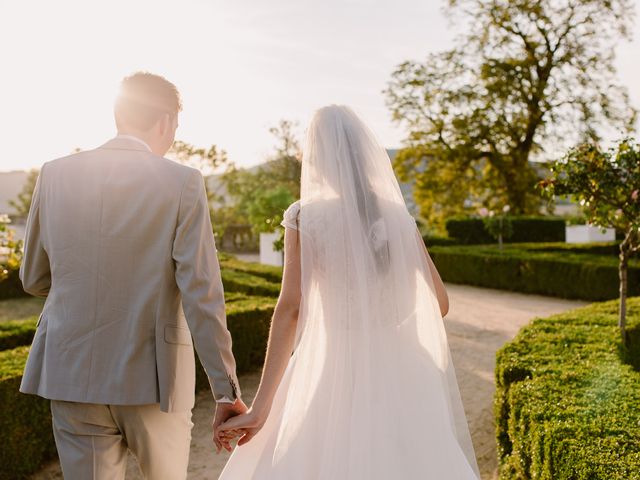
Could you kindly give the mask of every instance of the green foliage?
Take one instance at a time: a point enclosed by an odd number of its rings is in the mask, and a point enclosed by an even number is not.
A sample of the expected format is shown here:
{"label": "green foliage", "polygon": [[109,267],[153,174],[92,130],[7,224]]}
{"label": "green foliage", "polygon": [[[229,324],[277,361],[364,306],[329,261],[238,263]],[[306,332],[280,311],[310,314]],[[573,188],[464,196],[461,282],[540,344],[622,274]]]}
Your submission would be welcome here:
{"label": "green foliage", "polygon": [[633,6],[632,0],[488,0],[448,0],[449,12],[462,27],[456,47],[451,50],[429,55],[424,62],[407,61],[399,65],[393,73],[385,94],[394,119],[407,129],[405,148],[399,152],[394,165],[401,179],[414,181],[416,202],[432,225],[442,224],[447,217],[472,212],[481,204],[493,208],[509,203],[514,214],[538,213],[541,201],[534,188],[539,176],[538,168],[530,160],[547,160],[550,150],[560,151],[586,138],[596,140],[603,128],[632,129],[635,115],[625,90],[616,80],[614,47],[619,37],[629,38]]}
{"label": "green foliage", "polygon": [[0,479],[11,480],[25,478],[30,474],[38,470],[45,461],[53,457],[56,451],[51,426],[51,417],[48,400],[32,395],[26,395],[19,393],[19,387],[29,348],[25,346],[10,350],[0,351],[0,401],[2,406],[2,415],[0,415],[0,429],[3,433],[3,442],[0,451]]}
{"label": "green foliage", "polygon": [[[4,278],[0,280],[0,300],[15,298],[25,297],[29,295],[23,290],[22,282],[19,277],[19,268],[4,268],[4,269]],[[3,276],[0,272],[0,277]],[[2,268],[1,264],[0,268]]]}
{"label": "green foliage", "polygon": [[[586,251],[556,248],[540,248],[535,244],[506,244],[501,252],[497,246],[433,246],[429,251],[443,279],[448,282],[466,284],[498,289],[584,300],[607,300],[616,298],[618,291],[617,259],[613,256],[596,254]],[[629,270],[629,289],[631,294],[640,295],[640,262],[632,260]]]}
{"label": "green foliage", "polygon": [[219,260],[222,269],[228,269],[251,274],[255,276],[260,277],[270,282],[280,284],[282,277],[282,267],[271,266],[258,263],[248,262],[239,260],[234,256],[222,253],[219,253]]}
{"label": "green foliage", "polygon": [[254,170],[240,169],[232,164],[221,178],[234,204],[230,207],[237,222],[251,223],[255,233],[266,232],[273,232],[279,226],[283,212],[294,200],[300,197],[301,152],[300,147],[294,132],[295,124],[289,121],[282,120],[278,127],[273,128],[269,131],[276,136],[278,143],[275,154],[263,165]]}
{"label": "green foliage", "polygon": [[176,140],[167,154],[168,157],[180,163],[200,170],[204,175],[211,174],[219,168],[227,164],[228,160],[226,151],[213,144],[208,148],[197,147],[184,141]]}
{"label": "green foliage", "polygon": [[619,325],[623,338],[626,337],[625,325],[627,308],[626,303],[628,279],[628,262],[630,255],[640,249],[640,148],[633,140],[622,140],[615,148],[603,152],[596,144],[585,144],[572,149],[562,161],[556,162],[551,166],[552,176],[540,183],[541,190],[552,200],[557,195],[568,195],[580,203],[590,223],[603,227],[612,227],[624,233],[624,238],[620,244],[619,277],[619,290],[620,294]]}
{"label": "green foliage", "polygon": [[248,212],[249,219],[256,233],[267,232],[273,232],[275,228],[279,226],[283,219],[283,214],[289,205],[295,201],[295,197],[284,187],[277,187],[268,191],[260,190],[255,194],[254,200],[248,207]]}
{"label": "green foliage", "polygon": [[[637,432],[640,421],[640,373],[627,363],[622,355],[616,323],[616,302],[607,302],[593,305],[549,318],[535,320],[497,353],[496,374],[496,392],[494,410],[496,416],[498,449],[501,466],[501,479],[508,480],[640,480],[640,437]],[[640,327],[640,315],[634,314],[630,320],[631,329]],[[640,311],[640,298],[630,299],[634,313]]]}
{"label": "green foliage", "polygon": [[22,258],[22,242],[14,239],[14,231],[8,226],[11,222],[10,218],[6,215],[0,215],[0,282],[5,280],[14,275],[19,268]]}
{"label": "green foliage", "polygon": [[594,144],[584,144],[570,150],[562,160],[552,164],[551,169],[552,175],[540,183],[541,190],[551,199],[557,196],[568,196],[581,205],[589,223],[604,227],[611,227],[624,232],[632,232],[633,247],[640,243],[640,238],[637,234],[640,228],[640,147],[631,140],[623,140],[614,148],[608,151],[604,151]]}
{"label": "green foliage", "polygon": [[35,169],[29,172],[26,181],[16,199],[9,201],[9,205],[13,208],[17,217],[23,218],[27,218],[31,206],[32,198],[39,174],[39,170]]}
{"label": "green foliage", "polygon": [[223,269],[222,272],[222,279],[225,289],[236,292],[240,292],[250,296],[266,296],[277,297],[280,290],[280,285],[269,281],[251,274],[239,271]]}
{"label": "green foliage", "polygon": [[[565,223],[562,218],[554,217],[526,216],[510,216],[510,222],[513,233],[509,236],[509,241],[513,243],[530,242],[552,242],[565,240]],[[488,244],[494,242],[494,237],[487,231],[486,224],[482,218],[472,217],[454,217],[447,220],[446,229],[449,237],[454,239],[461,244]]]}
{"label": "green foliage", "polygon": [[0,351],[9,350],[21,346],[31,345],[36,329],[37,317],[32,317],[28,319],[18,320],[13,320],[0,323]]}
{"label": "green foliage", "polygon": [[[55,446],[51,428],[51,419],[48,401],[37,396],[20,394],[18,391],[29,348],[24,346],[6,350],[16,345],[29,345],[35,333],[36,318],[28,320],[0,323],[0,387],[0,400],[3,406],[3,413],[0,417],[0,428],[4,433],[3,447],[0,451],[0,479],[9,479],[22,478],[38,470],[43,463],[55,455]],[[237,296],[234,301],[228,304],[227,313],[227,323],[233,339],[233,350],[239,373],[247,372],[258,368],[263,364],[271,317],[274,310],[276,298],[245,297],[241,301]],[[197,390],[209,388],[208,378],[197,358],[196,385]]]}
{"label": "green foliage", "polygon": [[45,303],[46,299],[41,297],[37,297],[27,296],[29,297],[13,298],[0,300],[0,323],[7,321],[28,319],[33,317],[37,317],[41,312]]}
{"label": "green foliage", "polygon": [[455,239],[443,236],[431,235],[423,235],[423,240],[428,249],[432,246],[446,246],[457,245],[459,242]]}
{"label": "green foliage", "polygon": [[499,245],[502,250],[503,241],[509,239],[513,234],[513,223],[511,217],[505,215],[504,213],[500,212],[497,216],[492,214],[484,217],[483,221],[486,232],[499,242]]}
{"label": "green foliage", "polygon": [[[3,413],[0,417],[0,427],[5,435],[3,447],[0,451],[0,480],[5,479],[25,478],[40,468],[43,463],[55,455],[55,446],[51,429],[51,419],[48,401],[37,396],[20,394],[18,390],[28,352],[28,347],[35,333],[37,318],[31,317],[26,319],[0,322],[0,401],[3,406]],[[233,350],[239,374],[259,368],[263,364],[271,318],[276,304],[281,274],[280,268],[242,262],[228,255],[221,255],[222,272],[227,306],[227,325],[233,339]],[[209,389],[207,376],[197,359],[196,370],[196,389]],[[255,293],[263,296],[247,296],[246,292]]]}
{"label": "green foliage", "polygon": [[[227,307],[227,325],[233,340],[233,351],[236,361],[237,373],[243,373],[255,370],[263,365],[271,319],[274,310],[276,299],[272,298],[245,297],[245,300],[235,302]],[[199,360],[196,357],[196,390],[210,389],[207,376]]]}

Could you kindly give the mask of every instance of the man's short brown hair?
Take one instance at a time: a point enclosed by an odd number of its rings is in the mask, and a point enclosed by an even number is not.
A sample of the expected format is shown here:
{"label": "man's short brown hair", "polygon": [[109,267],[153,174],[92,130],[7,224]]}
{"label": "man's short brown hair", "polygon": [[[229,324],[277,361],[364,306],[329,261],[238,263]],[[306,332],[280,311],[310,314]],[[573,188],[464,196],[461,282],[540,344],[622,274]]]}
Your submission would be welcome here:
{"label": "man's short brown hair", "polygon": [[128,126],[145,131],[150,129],[165,114],[175,115],[182,110],[182,105],[180,95],[175,85],[161,76],[145,72],[137,72],[122,79],[119,93],[114,106],[114,111],[117,127]]}

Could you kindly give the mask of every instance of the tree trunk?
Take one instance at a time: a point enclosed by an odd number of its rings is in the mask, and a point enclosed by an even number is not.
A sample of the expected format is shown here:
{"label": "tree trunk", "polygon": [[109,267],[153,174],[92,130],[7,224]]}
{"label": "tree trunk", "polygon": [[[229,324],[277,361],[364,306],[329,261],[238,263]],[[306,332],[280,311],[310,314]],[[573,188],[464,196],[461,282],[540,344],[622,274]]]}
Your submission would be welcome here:
{"label": "tree trunk", "polygon": [[627,277],[629,250],[629,241],[628,243],[629,236],[627,236],[620,246],[619,263],[619,315],[618,326],[619,326],[623,344],[627,344],[626,323],[626,319],[627,307],[626,303],[627,299],[627,283],[628,285]]}

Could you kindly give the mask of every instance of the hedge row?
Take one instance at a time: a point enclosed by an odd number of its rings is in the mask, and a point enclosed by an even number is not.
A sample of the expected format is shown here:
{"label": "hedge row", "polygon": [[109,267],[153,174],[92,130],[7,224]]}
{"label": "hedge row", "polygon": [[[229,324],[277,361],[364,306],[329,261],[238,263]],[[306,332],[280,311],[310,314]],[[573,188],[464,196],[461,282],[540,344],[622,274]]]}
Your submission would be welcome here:
{"label": "hedge row", "polygon": [[222,279],[225,289],[230,291],[239,292],[249,296],[257,296],[276,297],[279,293],[281,288],[280,284],[269,281],[261,277],[248,273],[237,270],[222,269]]}
{"label": "hedge row", "polygon": [[262,278],[273,283],[280,284],[282,277],[282,268],[258,263],[248,262],[242,261],[231,255],[223,253],[219,253],[219,259],[222,270],[232,270],[251,274],[251,275]]}
{"label": "hedge row", "polygon": [[[20,346],[9,350],[0,351],[0,401],[3,408],[0,418],[0,429],[3,433],[4,440],[0,449],[0,479],[10,479],[21,478],[37,470],[43,462],[55,455],[55,447],[51,429],[51,419],[48,400],[36,396],[19,394],[18,390],[29,348],[25,346]],[[275,298],[246,298],[230,303],[227,313],[228,327],[233,339],[233,350],[239,373],[250,371],[263,364],[270,322],[276,302]],[[30,343],[35,332],[36,318],[30,320],[0,323],[0,343],[4,348],[21,342],[26,346]],[[209,385],[206,374],[197,359],[196,380],[196,389],[208,389]]]}
{"label": "hedge row", "polygon": [[[565,219],[557,217],[525,216],[510,216],[510,220],[513,228],[512,236],[507,240],[512,243],[531,242],[565,242]],[[461,244],[489,244],[497,242],[486,230],[482,219],[473,217],[455,217],[447,220],[445,226],[449,237]]]}
{"label": "hedge row", "polygon": [[[279,292],[282,273],[282,268],[242,261],[231,255],[219,252],[219,257],[225,289],[250,295],[275,295]],[[10,270],[7,278],[0,282],[0,300],[29,296],[23,290],[18,270]]]}
{"label": "hedge row", "polygon": [[[31,341],[35,333],[37,316],[25,320],[0,322],[0,400],[3,410],[0,416],[0,427],[5,439],[0,448],[0,480],[23,478],[38,470],[42,463],[55,455],[55,447],[51,427],[51,418],[48,400],[36,396],[20,394],[18,390]],[[239,373],[250,371],[263,364],[269,327],[279,289],[281,269],[243,263],[231,257],[221,258],[222,272],[227,306],[227,324],[233,339],[233,349]],[[196,389],[209,389],[207,377],[197,359],[196,378]],[[248,297],[247,292],[262,295]]]}
{"label": "hedge row", "polygon": [[[617,323],[617,301],[602,303],[547,318],[535,320],[521,331],[513,341],[507,344],[497,353],[495,411],[501,480],[640,480],[640,374],[638,362],[640,355],[640,298],[632,298],[629,303],[630,311],[629,325],[631,348],[623,349],[620,345]],[[635,358],[635,367],[626,361]]]}
{"label": "hedge row", "polygon": [[[613,256],[578,252],[567,249],[563,251],[545,250],[534,250],[507,244],[502,252],[495,246],[434,246],[429,250],[441,276],[446,282],[466,284],[498,289],[594,301],[612,299],[618,297],[618,273],[617,258]],[[632,260],[628,271],[629,295],[640,295],[640,262]]]}
{"label": "hedge row", "polygon": [[15,269],[10,269],[7,278],[1,281],[0,282],[0,300],[15,298],[25,297],[29,295],[23,290],[22,284],[19,278],[19,270]]}
{"label": "hedge row", "polygon": [[0,400],[2,407],[2,413],[0,417],[0,430],[4,436],[0,450],[0,480],[12,480],[24,478],[38,469],[43,462],[53,457],[56,452],[51,423],[49,401],[35,395],[24,395],[18,392],[29,347],[25,346],[10,350],[0,351]]}

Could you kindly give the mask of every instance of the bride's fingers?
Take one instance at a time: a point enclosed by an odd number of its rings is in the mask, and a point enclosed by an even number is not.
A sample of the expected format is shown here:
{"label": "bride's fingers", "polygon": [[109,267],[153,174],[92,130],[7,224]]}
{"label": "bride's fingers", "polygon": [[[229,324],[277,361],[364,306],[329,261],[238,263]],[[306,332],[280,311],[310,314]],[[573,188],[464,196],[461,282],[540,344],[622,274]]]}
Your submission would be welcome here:
{"label": "bride's fingers", "polygon": [[245,434],[242,436],[238,442],[238,446],[241,446],[247,443],[257,434],[259,430],[257,429],[249,429],[244,431]]}

